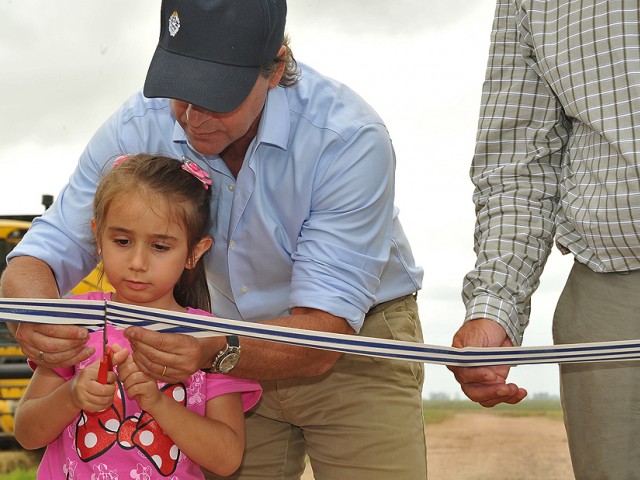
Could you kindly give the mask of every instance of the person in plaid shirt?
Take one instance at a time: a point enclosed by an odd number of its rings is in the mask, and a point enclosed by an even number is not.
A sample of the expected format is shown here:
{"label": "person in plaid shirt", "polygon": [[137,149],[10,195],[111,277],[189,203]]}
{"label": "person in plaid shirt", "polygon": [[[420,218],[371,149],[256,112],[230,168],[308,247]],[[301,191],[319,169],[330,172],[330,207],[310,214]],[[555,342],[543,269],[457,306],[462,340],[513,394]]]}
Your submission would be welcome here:
{"label": "person in plaid shirt", "polygon": [[[563,254],[572,254],[576,260],[556,309],[553,326],[554,342],[560,344],[640,338],[640,294],[640,67],[640,15],[637,2],[498,0],[496,9],[474,158],[470,173],[475,186],[474,197],[477,215],[475,234],[476,266],[464,279],[463,296],[467,309],[465,322],[452,339],[454,347],[520,345],[529,319],[531,299],[554,243]],[[572,461],[577,480],[637,478],[640,467],[640,447],[635,440],[640,429],[640,370],[638,361],[560,365],[561,396]],[[508,367],[492,368],[452,369],[466,396],[488,407],[501,403],[519,403],[528,392],[507,380]]]}

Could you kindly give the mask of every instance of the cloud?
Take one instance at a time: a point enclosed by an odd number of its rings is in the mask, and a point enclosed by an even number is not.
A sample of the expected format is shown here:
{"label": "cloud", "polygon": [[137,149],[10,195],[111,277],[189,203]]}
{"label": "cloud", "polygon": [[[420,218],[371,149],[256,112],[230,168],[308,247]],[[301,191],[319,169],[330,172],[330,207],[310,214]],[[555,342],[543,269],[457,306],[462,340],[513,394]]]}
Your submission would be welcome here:
{"label": "cloud", "polygon": [[0,54],[3,59],[3,73],[0,77],[0,100],[3,106],[4,128],[0,129],[0,140],[5,144],[9,142],[28,142],[44,146],[61,145],[80,137],[86,140],[111,111],[132,93],[131,79],[140,85],[157,39],[159,1],[139,0],[132,2],[117,0],[106,2],[42,2],[30,0],[0,3],[0,15],[6,20],[0,30]]}
{"label": "cloud", "polygon": [[393,1],[371,0],[294,0],[289,2],[289,23],[306,23],[317,30],[329,33],[346,33],[350,35],[374,34],[391,36],[410,35],[416,32],[427,30],[439,30],[451,27],[465,20],[483,8],[483,2],[475,0],[397,0]]}

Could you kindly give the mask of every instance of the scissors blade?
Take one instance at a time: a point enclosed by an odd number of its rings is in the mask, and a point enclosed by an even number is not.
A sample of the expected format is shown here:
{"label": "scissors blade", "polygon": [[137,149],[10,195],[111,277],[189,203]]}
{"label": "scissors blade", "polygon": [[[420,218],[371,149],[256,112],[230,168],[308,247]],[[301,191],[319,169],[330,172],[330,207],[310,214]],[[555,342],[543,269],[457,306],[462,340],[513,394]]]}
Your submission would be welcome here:
{"label": "scissors blade", "polygon": [[103,348],[102,357],[103,359],[107,356],[108,352],[107,353],[108,347],[107,326],[107,320],[106,303],[105,306],[104,312],[103,331]]}

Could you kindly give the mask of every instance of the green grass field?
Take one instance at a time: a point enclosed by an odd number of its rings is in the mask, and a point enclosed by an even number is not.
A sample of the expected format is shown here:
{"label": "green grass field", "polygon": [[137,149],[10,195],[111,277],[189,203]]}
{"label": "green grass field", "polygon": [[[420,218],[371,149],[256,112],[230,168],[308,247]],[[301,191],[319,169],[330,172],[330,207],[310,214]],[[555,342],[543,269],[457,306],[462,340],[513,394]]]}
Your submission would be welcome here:
{"label": "green grass field", "polygon": [[452,417],[458,413],[476,413],[505,416],[520,417],[538,416],[545,417],[557,420],[562,420],[562,413],[560,402],[556,400],[526,400],[517,405],[508,405],[502,404],[492,408],[486,408],[468,400],[443,400],[434,401],[430,400],[424,402],[424,418],[427,425],[441,422]]}
{"label": "green grass field", "polygon": [[32,480],[36,479],[36,475],[37,471],[36,469],[28,470],[17,469],[5,474],[0,475],[0,479],[5,480]]}

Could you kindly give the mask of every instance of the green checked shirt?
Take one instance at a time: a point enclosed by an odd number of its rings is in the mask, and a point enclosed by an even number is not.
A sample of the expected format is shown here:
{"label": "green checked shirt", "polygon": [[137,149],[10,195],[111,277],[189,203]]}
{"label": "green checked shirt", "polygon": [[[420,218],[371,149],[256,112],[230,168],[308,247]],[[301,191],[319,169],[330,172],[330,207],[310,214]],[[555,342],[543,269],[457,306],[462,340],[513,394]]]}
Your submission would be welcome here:
{"label": "green checked shirt", "polygon": [[476,148],[470,173],[475,186],[474,197],[477,214],[475,233],[476,267],[465,277],[463,295],[467,308],[467,319],[488,318],[499,321],[515,344],[519,345],[529,318],[530,301],[555,240],[560,249],[597,272],[622,272],[640,269],[640,19],[638,2],[595,0],[498,0],[491,39],[491,45],[481,107]]}

